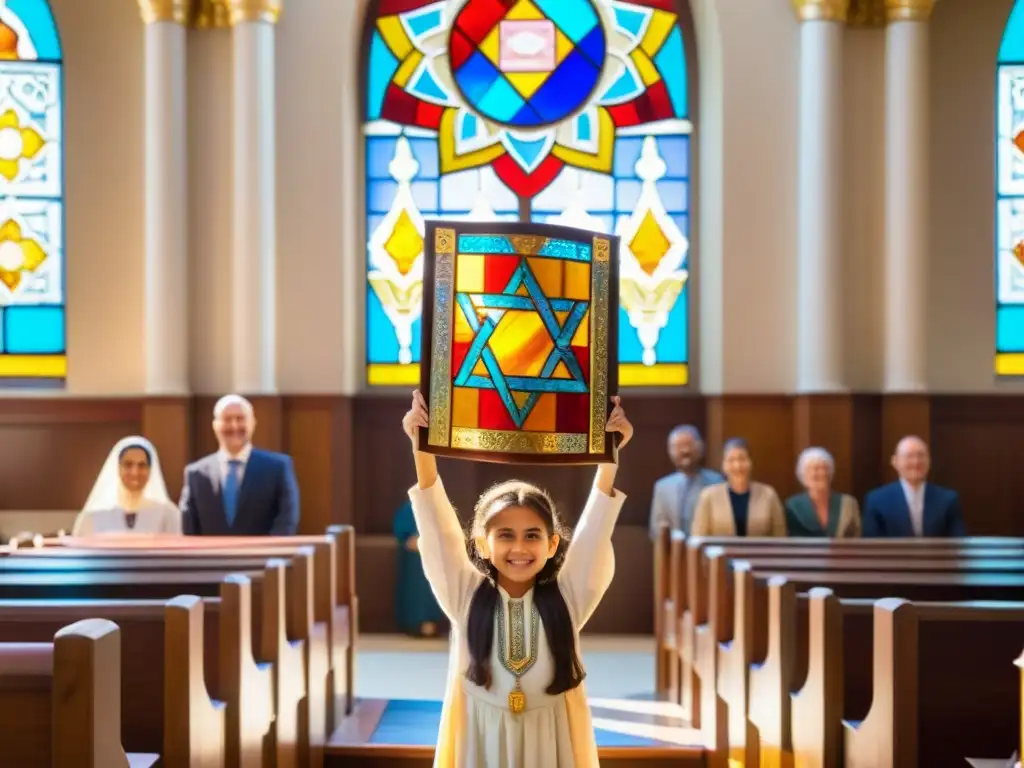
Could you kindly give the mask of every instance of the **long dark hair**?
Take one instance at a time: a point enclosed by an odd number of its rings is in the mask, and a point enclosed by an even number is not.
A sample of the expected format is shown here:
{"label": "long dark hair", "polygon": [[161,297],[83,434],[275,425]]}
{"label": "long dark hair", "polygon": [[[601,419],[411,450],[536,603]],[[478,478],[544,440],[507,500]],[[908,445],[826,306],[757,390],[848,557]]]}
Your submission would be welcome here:
{"label": "long dark hair", "polygon": [[469,608],[467,634],[470,662],[466,677],[475,684],[489,689],[492,681],[491,655],[494,639],[495,614],[500,596],[496,586],[498,571],[477,549],[476,539],[485,537],[488,524],[499,511],[513,506],[531,509],[543,520],[549,537],[558,534],[559,542],[555,553],[538,573],[534,587],[533,602],[539,614],[554,662],[554,676],[546,691],[550,695],[557,695],[578,687],[586,676],[576,652],[575,631],[568,607],[557,583],[557,577],[569,545],[568,531],[561,524],[551,498],[540,488],[521,481],[508,481],[494,486],[482,495],[476,505],[468,545],[470,557],[487,578],[476,589]]}

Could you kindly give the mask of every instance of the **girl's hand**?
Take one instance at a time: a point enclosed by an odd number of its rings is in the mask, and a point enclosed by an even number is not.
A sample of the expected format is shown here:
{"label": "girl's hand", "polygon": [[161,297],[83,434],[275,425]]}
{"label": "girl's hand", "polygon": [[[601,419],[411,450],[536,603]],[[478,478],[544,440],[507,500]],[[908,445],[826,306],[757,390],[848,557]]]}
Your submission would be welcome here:
{"label": "girl's hand", "polygon": [[415,450],[418,444],[418,432],[419,428],[428,428],[428,419],[426,402],[419,390],[414,390],[412,397],[412,404],[410,409],[403,418],[402,423],[403,429],[412,442]]}
{"label": "girl's hand", "polygon": [[621,450],[629,442],[633,435],[633,427],[626,417],[624,410],[621,405],[621,399],[618,395],[610,398],[614,406],[612,411],[606,424],[606,431],[611,432],[617,432],[622,436],[617,449]]}

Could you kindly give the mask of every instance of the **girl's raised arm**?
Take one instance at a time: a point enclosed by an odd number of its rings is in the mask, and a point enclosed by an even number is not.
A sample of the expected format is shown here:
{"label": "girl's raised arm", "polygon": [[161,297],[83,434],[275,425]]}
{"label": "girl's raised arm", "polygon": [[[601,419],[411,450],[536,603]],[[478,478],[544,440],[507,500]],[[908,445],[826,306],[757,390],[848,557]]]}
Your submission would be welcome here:
{"label": "girl's raised arm", "polygon": [[425,400],[417,390],[413,395],[412,407],[403,420],[403,427],[411,440],[417,476],[417,485],[408,491],[419,534],[418,546],[425,574],[439,604],[453,624],[461,620],[476,588],[484,576],[473,566],[468,556],[465,536],[456,513],[447,496],[437,470],[436,457],[418,451],[418,429],[428,425]]}
{"label": "girl's raised arm", "polygon": [[[593,488],[575,531],[559,575],[559,585],[569,605],[578,630],[582,628],[593,613],[611,582],[615,566],[611,536],[626,496],[613,488],[618,465],[602,464],[597,469]],[[615,406],[608,420],[607,431],[621,433],[620,451],[632,436],[633,429],[625,416],[618,397],[613,397]]]}

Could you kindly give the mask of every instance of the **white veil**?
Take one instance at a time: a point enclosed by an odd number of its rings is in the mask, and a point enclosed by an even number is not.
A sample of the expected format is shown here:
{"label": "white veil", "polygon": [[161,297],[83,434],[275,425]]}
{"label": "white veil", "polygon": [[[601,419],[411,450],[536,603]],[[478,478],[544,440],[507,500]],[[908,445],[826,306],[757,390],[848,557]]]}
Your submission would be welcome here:
{"label": "white veil", "polygon": [[121,502],[123,487],[120,479],[119,468],[120,455],[126,448],[137,447],[144,449],[150,457],[150,474],[147,484],[142,492],[142,498],[154,502],[174,506],[168,494],[155,447],[147,440],[140,436],[131,436],[122,439],[114,446],[107,458],[81,512],[92,512],[112,509],[118,507]]}

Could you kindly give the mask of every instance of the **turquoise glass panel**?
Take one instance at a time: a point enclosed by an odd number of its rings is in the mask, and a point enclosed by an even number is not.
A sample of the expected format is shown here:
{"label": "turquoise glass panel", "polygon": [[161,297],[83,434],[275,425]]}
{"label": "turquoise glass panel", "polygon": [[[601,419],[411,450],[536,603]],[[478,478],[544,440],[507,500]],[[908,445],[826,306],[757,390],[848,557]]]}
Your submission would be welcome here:
{"label": "turquoise glass panel", "polygon": [[3,318],[4,351],[8,354],[62,354],[65,350],[65,317],[63,307],[33,306],[9,306],[4,309]]}
{"label": "turquoise glass panel", "polygon": [[1005,28],[998,58],[999,63],[1024,63],[1024,3],[1017,1],[1012,9]]}
{"label": "turquoise glass panel", "polygon": [[56,61],[61,61],[61,47],[58,33],[52,13],[46,0],[7,0],[6,5],[7,9],[19,19],[25,27],[34,46],[39,60]]}

